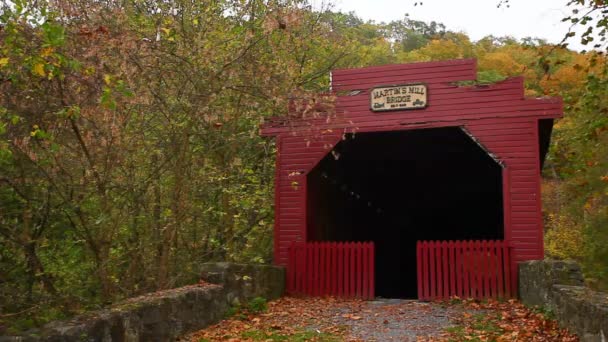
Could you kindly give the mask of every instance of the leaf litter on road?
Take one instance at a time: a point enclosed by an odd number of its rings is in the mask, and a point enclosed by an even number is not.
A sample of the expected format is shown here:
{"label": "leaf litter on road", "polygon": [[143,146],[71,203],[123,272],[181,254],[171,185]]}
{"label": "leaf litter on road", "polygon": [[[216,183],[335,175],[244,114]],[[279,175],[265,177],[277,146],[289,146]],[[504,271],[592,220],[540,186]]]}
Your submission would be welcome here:
{"label": "leaf litter on road", "polygon": [[430,342],[459,341],[527,341],[534,342],[555,341],[572,342],[579,341],[577,337],[561,327],[545,314],[527,307],[515,300],[505,301],[479,301],[454,299],[450,301],[427,303],[410,300],[393,300],[381,299],[373,301],[365,301],[327,297],[323,298],[285,297],[268,303],[267,311],[255,314],[245,311],[186,337],[187,341],[389,341],[426,341]]}

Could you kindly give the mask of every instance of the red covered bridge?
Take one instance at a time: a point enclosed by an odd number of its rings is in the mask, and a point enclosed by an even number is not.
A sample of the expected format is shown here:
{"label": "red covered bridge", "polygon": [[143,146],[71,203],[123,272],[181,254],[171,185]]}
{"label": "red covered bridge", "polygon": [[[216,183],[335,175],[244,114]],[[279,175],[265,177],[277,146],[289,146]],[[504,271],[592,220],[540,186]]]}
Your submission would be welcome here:
{"label": "red covered bridge", "polygon": [[289,290],[316,294],[433,298],[456,294],[476,297],[499,296],[514,290],[515,262],[543,258],[543,230],[541,213],[540,172],[548,147],[554,119],[562,116],[562,101],[554,98],[524,99],[523,77],[513,78],[494,84],[463,86],[456,82],[476,79],[476,60],[469,59],[334,70],[332,74],[332,91],[337,95],[334,120],[304,119],[299,122],[274,120],[263,127],[262,134],[275,137],[277,143],[274,263],[288,266]]}

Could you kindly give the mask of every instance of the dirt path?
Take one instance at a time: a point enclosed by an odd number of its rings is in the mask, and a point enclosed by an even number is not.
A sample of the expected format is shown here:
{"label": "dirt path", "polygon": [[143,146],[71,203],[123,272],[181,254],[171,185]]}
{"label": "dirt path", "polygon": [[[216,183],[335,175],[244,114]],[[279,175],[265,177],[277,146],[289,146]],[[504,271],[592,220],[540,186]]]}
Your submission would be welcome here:
{"label": "dirt path", "polygon": [[224,321],[217,325],[191,336],[190,341],[211,340],[264,340],[266,336],[270,341],[303,339],[362,341],[414,341],[438,337],[450,323],[450,316],[461,313],[461,309],[408,300],[384,300],[366,301],[327,299],[284,298],[269,304],[268,312],[257,315],[247,315]]}
{"label": "dirt path", "polygon": [[[428,340],[440,337],[446,328],[452,326],[452,321],[461,314],[462,308],[442,306],[435,304],[404,300],[378,300],[364,303],[359,313],[361,318],[354,320],[349,316],[338,315],[334,317],[334,323],[348,327],[345,337],[349,340],[378,341],[407,341]],[[348,307],[344,311],[349,311]]]}
{"label": "dirt path", "polygon": [[236,313],[231,318],[189,336],[184,340],[197,342],[206,341],[463,341],[467,340],[482,341],[579,341],[576,337],[558,328],[556,323],[514,301],[505,303],[491,302],[480,303],[470,301],[449,303],[425,303],[409,300],[379,299],[374,301],[342,300],[331,298],[297,298],[285,297],[268,304],[268,309],[256,314],[245,310]]}

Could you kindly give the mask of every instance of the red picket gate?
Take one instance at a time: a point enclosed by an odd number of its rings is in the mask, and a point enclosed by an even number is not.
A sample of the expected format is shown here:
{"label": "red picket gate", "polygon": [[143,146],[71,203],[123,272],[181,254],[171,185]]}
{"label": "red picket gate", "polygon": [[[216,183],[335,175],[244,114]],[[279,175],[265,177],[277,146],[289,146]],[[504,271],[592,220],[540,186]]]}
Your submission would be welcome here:
{"label": "red picket gate", "polygon": [[369,299],[374,299],[374,242],[295,242],[289,247],[287,274],[287,290],[288,294],[319,296],[330,296]]}
{"label": "red picket gate", "polygon": [[480,299],[493,298],[509,298],[514,296],[516,292],[516,274],[512,273],[517,268],[512,264],[511,249],[506,242],[502,241],[417,241],[417,264],[418,296],[420,300],[448,299],[452,296]]}

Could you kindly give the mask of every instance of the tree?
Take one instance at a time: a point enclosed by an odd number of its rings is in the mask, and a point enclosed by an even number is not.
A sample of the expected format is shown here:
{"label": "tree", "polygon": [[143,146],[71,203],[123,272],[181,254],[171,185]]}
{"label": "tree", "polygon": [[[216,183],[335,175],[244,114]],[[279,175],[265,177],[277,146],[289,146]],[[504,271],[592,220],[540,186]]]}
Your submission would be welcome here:
{"label": "tree", "polygon": [[328,71],[350,52],[349,38],[329,31],[330,12],[309,10],[305,2],[298,1],[270,4],[255,0],[243,2],[221,1],[206,2],[172,1],[157,3],[138,2],[109,3],[66,1],[51,2],[15,1],[13,6],[4,5],[0,18],[2,46],[0,52],[0,259],[0,296],[4,312],[20,313],[24,327],[139,293],[197,281],[199,263],[206,260],[270,261],[272,241],[272,208],[273,142],[259,138],[258,126],[264,116],[285,115],[289,95],[315,93],[328,88]]}

